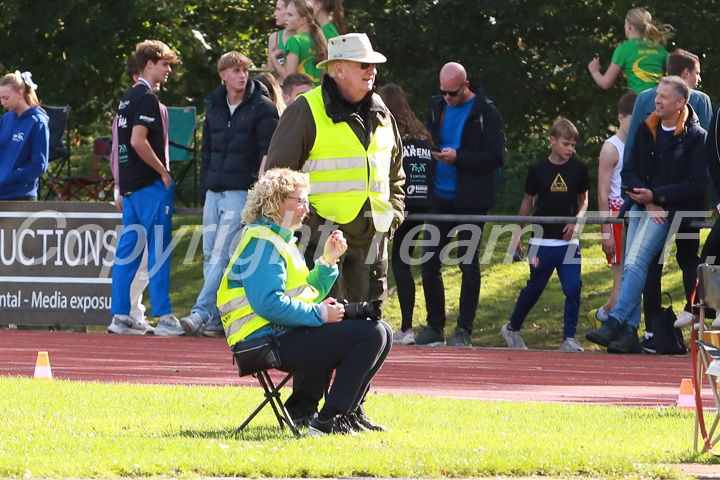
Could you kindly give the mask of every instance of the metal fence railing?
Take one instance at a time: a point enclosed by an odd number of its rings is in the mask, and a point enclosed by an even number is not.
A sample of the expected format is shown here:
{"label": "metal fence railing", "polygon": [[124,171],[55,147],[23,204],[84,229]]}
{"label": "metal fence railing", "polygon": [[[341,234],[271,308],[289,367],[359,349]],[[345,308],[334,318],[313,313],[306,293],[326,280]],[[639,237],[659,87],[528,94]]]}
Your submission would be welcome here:
{"label": "metal fence railing", "polygon": [[[446,214],[412,213],[406,217],[411,220],[428,221],[451,221],[459,223],[496,223],[511,224],[515,223],[536,224],[557,224],[580,223],[591,225],[594,224],[617,224],[622,223],[626,220],[615,217],[604,217],[594,216],[580,217],[568,216],[548,217],[505,215],[466,215]],[[202,215],[202,209],[198,208],[177,208],[173,211],[175,215]],[[686,224],[692,228],[711,228],[715,222],[711,221],[694,220]]]}

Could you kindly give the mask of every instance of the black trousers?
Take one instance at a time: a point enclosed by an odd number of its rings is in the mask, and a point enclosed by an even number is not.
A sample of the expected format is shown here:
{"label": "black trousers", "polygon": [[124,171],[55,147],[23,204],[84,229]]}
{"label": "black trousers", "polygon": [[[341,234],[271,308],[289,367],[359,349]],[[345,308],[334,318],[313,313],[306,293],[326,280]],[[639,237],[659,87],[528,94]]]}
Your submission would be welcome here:
{"label": "black trousers", "polygon": [[[387,245],[388,241],[387,234],[376,234],[376,238],[367,245],[350,244],[345,254],[340,258],[338,266],[340,274],[329,294],[330,297],[351,302],[359,302],[385,298],[387,293],[387,278],[388,262]],[[321,372],[297,372],[293,378],[293,391],[284,404],[292,418],[296,419],[314,414],[328,387],[328,381],[333,367]],[[322,255],[325,240],[320,229],[313,229],[305,252],[306,262],[311,269],[314,265],[314,259]],[[389,333],[388,352],[392,342],[392,329],[382,321]],[[328,347],[321,345],[321,350]]]}
{"label": "black trousers", "polygon": [[[698,255],[699,245],[699,229],[692,229],[681,226],[678,231],[678,235],[693,235],[694,238],[676,238],[676,260],[682,272],[683,284],[686,300],[685,310],[690,311],[690,303],[695,286],[697,274],[697,268],[700,263],[700,259]],[[662,252],[654,258],[649,267],[643,292],[643,309],[646,332],[653,332],[652,319],[657,313],[662,305],[661,279],[663,266],[660,259]]]}
{"label": "black trousers", "polygon": [[416,290],[415,281],[412,274],[410,262],[417,242],[421,234],[422,230],[423,221],[411,220],[406,219],[396,231],[393,240],[391,256],[391,264],[396,286],[398,298],[401,310],[401,330],[404,331],[412,328],[412,324],[414,309]]}
{"label": "black trousers", "polygon": [[[445,292],[442,274],[443,261],[441,257],[452,240],[452,231],[457,227],[458,246],[457,255],[462,276],[457,325],[471,334],[479,301],[481,282],[481,275],[479,263],[479,250],[484,223],[470,224],[460,224],[456,222],[426,222],[426,233],[424,234],[423,261],[421,268],[423,286],[427,311],[427,324],[439,332],[443,332],[446,323],[445,302]],[[455,208],[455,200],[447,200],[433,195],[430,213],[484,215],[488,211],[468,210],[461,211]]]}
{"label": "black trousers", "polygon": [[[279,337],[280,349],[281,370],[298,374],[307,387],[307,379],[323,379],[321,395],[324,390],[328,372],[335,370],[335,375],[326,399],[326,404],[344,413],[350,413],[358,407],[366,394],[372,379],[383,364],[392,346],[392,328],[383,321],[345,320],[335,323],[325,324],[319,327],[305,327],[297,328]],[[299,412],[288,407],[293,418],[308,415],[315,412]],[[299,386],[294,379],[294,392]]]}
{"label": "black trousers", "polygon": [[[715,221],[715,222],[703,246],[700,258],[702,263],[713,265],[720,265],[720,218]],[[707,318],[716,318],[716,312],[712,309],[706,308],[705,313]]]}

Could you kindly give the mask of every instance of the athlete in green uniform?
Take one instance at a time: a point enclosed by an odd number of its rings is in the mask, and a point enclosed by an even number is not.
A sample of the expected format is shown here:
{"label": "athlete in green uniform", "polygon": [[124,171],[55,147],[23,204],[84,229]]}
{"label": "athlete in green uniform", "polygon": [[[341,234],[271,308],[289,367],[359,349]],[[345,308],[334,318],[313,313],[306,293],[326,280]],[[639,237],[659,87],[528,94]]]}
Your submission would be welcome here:
{"label": "athlete in green uniform", "polygon": [[649,12],[642,8],[634,8],[628,12],[625,21],[625,34],[628,40],[617,47],[613,55],[611,64],[603,75],[600,71],[599,57],[594,58],[588,65],[588,69],[595,82],[604,89],[610,89],[621,70],[625,72],[629,88],[637,93],[656,86],[662,77],[669,54],[662,46],[668,37],[672,26],[664,24],[658,26],[652,22],[652,18]]}
{"label": "athlete in green uniform", "polygon": [[276,57],[269,57],[270,64],[275,70],[279,77],[283,80],[291,73],[304,73],[312,78],[314,85],[319,85],[322,78],[322,71],[315,68],[316,64],[327,58],[327,43],[320,27],[315,20],[313,7],[309,0],[288,0],[286,8],[285,20],[287,30],[296,32],[293,36],[286,39],[284,64]]}
{"label": "athlete in green uniform", "polygon": [[327,41],[337,36],[346,34],[347,32],[345,21],[344,9],[342,4],[342,0],[313,0],[314,12],[314,16],[316,21],[321,27],[324,35]]}

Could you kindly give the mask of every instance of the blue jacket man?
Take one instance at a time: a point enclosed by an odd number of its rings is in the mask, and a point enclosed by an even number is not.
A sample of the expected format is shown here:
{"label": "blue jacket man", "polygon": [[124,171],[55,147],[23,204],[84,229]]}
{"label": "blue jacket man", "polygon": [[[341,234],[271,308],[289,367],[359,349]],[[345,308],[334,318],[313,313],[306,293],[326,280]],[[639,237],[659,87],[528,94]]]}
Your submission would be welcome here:
{"label": "blue jacket man", "polygon": [[664,247],[676,226],[673,221],[676,214],[683,211],[695,211],[704,199],[707,178],[704,158],[705,130],[700,126],[692,108],[687,103],[691,91],[685,81],[675,75],[663,78],[657,89],[654,111],[638,129],[631,153],[624,165],[622,177],[630,198],[629,221],[622,285],[617,303],[600,329],[588,331],[585,337],[590,341],[608,348],[609,353],[640,353],[637,331],[640,320],[640,298],[650,264]]}
{"label": "blue jacket man", "polygon": [[[702,128],[708,131],[712,114],[712,105],[708,95],[696,89],[701,79],[699,57],[682,49],[678,49],[672,52],[667,62],[668,75],[677,75],[687,82],[691,90],[688,103],[693,109]],[[691,298],[695,287],[696,271],[700,261],[698,254],[700,237],[698,228],[689,228],[684,221],[675,240],[677,262],[682,271],[683,285],[686,297],[685,309],[678,314],[678,325],[683,326],[691,324],[698,316],[691,314]],[[656,353],[652,332],[653,332],[652,318],[658,314],[662,305],[661,280],[663,263],[658,256],[650,264],[643,294],[643,306],[645,322],[645,338],[642,343],[643,350],[647,353]],[[656,87],[642,92],[636,99],[625,145],[625,158],[629,158],[638,128],[655,109]],[[711,189],[711,206],[717,205],[720,201]],[[703,209],[700,203],[698,210]]]}
{"label": "blue jacket man", "polygon": [[[497,108],[487,101],[481,87],[470,87],[464,67],[460,63],[450,62],[440,70],[440,94],[431,100],[428,128],[437,151],[433,152],[434,181],[432,187],[429,214],[450,214],[485,215],[494,203],[494,191],[495,171],[503,166],[505,154],[505,141],[502,118]],[[446,344],[454,346],[471,346],[470,337],[479,300],[480,284],[479,249],[484,224],[461,225],[456,222],[427,222],[426,235],[423,251],[422,278],[427,308],[427,325],[422,328],[415,340],[416,345],[444,346],[445,310],[445,298],[440,253],[452,239],[454,229],[458,227],[458,256],[462,277],[459,314],[455,331]]]}

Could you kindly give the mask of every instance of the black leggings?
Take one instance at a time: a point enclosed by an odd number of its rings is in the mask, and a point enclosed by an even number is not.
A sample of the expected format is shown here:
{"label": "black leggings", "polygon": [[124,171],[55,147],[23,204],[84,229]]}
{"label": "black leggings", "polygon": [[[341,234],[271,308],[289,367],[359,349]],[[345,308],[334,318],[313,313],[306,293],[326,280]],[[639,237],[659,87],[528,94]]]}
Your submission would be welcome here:
{"label": "black leggings", "polygon": [[415,228],[424,224],[424,221],[410,220],[406,219],[395,232],[392,246],[391,263],[396,285],[398,298],[401,310],[401,331],[405,331],[412,328],[412,324],[416,292],[415,283],[411,269],[411,265],[405,261],[411,259],[422,229]]}
{"label": "black leggings", "polygon": [[371,380],[383,364],[392,346],[392,329],[384,321],[344,320],[340,322],[325,324],[319,327],[300,327],[278,337],[280,344],[281,371],[305,374],[324,374],[335,369],[335,377],[326,399],[325,405],[342,413],[349,413],[357,409],[369,387]]}

